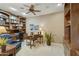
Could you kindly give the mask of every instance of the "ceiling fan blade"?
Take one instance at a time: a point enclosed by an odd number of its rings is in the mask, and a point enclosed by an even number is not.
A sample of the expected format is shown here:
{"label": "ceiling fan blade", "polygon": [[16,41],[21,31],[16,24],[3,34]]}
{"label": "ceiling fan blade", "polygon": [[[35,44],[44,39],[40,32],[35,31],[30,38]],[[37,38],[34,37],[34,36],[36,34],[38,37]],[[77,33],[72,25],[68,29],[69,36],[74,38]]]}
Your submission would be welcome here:
{"label": "ceiling fan blade", "polygon": [[31,4],[30,9],[34,9],[34,5],[32,5]]}
{"label": "ceiling fan blade", "polygon": [[30,13],[30,12],[29,10],[26,14]]}
{"label": "ceiling fan blade", "polygon": [[20,7],[20,9],[24,9],[26,8]]}
{"label": "ceiling fan blade", "polygon": [[36,12],[42,12],[39,10],[33,10]]}
{"label": "ceiling fan blade", "polygon": [[31,12],[35,15],[36,15],[34,11]]}
{"label": "ceiling fan blade", "polygon": [[30,6],[24,4],[24,6],[29,8]]}
{"label": "ceiling fan blade", "polygon": [[19,8],[21,9],[23,9],[30,10],[22,7],[21,7]]}

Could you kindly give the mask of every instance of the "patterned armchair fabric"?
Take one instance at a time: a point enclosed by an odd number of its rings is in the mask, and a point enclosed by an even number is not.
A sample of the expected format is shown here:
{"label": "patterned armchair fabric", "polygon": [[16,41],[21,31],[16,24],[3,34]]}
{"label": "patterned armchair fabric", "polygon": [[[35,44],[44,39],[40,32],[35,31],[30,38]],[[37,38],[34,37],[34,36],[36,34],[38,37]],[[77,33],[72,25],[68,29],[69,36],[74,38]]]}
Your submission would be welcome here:
{"label": "patterned armchair fabric", "polygon": [[7,44],[10,44],[16,46],[16,49],[21,47],[21,42],[20,41],[16,41],[12,40],[12,36],[14,35],[6,34],[0,34],[0,37],[5,38],[7,38]]}
{"label": "patterned armchair fabric", "polygon": [[11,39],[13,37],[9,34],[0,34],[0,37],[7,38],[7,39]]}

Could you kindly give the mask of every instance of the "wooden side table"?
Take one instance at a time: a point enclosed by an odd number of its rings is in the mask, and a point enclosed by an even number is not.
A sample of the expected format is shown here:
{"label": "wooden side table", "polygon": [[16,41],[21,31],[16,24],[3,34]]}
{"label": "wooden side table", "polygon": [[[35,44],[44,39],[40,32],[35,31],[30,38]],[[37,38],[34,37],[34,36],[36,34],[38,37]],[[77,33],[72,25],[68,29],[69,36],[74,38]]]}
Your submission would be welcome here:
{"label": "wooden side table", "polygon": [[16,53],[16,47],[12,45],[7,45],[6,48],[6,52],[1,52],[1,48],[0,51],[0,56],[10,56],[10,55],[14,56]]}

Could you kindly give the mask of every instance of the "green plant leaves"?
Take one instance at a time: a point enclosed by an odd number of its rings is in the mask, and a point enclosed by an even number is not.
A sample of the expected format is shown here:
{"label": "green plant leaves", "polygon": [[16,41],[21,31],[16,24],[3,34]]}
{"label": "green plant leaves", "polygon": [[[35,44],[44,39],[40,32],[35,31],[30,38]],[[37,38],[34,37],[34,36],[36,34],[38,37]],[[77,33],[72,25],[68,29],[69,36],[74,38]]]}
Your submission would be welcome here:
{"label": "green plant leaves", "polygon": [[51,45],[51,41],[53,37],[52,38],[52,33],[49,33],[45,32],[45,36],[47,40],[47,45]]}
{"label": "green plant leaves", "polygon": [[6,45],[7,39],[5,38],[0,38],[1,43],[0,41],[0,46]]}

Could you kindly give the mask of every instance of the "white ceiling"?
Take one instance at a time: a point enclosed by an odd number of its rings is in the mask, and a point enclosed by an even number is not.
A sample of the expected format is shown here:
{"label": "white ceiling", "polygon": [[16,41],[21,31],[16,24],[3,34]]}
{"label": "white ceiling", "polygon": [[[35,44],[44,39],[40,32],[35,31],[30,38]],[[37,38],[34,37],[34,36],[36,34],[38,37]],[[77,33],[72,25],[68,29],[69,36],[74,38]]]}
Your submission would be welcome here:
{"label": "white ceiling", "polygon": [[[23,3],[25,4],[21,3],[0,3],[0,9],[2,9],[6,11],[8,11],[16,15],[18,15],[26,17],[30,17],[37,16],[44,15],[52,13],[59,12],[64,10],[64,4],[52,3],[35,3],[34,6],[35,4],[35,9],[40,10],[41,10],[41,12],[37,12],[36,15],[31,14],[33,13],[26,14],[24,14],[28,12],[27,8],[28,10],[28,7],[25,7],[24,4],[28,6],[30,6],[31,3],[27,4],[29,3]],[[25,8],[26,9],[21,9],[21,7]],[[16,8],[14,10],[10,8]]]}

